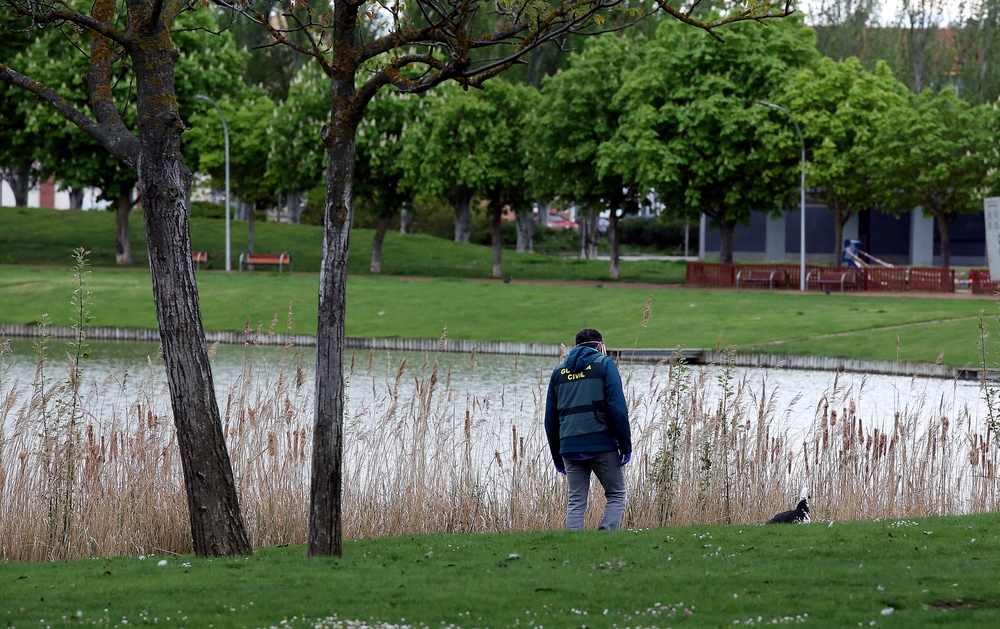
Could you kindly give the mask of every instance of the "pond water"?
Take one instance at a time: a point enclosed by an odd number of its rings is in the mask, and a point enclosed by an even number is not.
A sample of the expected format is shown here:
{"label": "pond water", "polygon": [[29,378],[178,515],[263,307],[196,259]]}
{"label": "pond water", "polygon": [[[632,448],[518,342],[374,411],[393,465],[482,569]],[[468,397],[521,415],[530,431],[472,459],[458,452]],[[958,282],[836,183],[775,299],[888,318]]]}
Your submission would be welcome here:
{"label": "pond water", "polygon": [[[748,403],[757,404],[765,392],[770,407],[793,434],[808,427],[825,399],[835,408],[853,399],[863,420],[874,425],[891,423],[896,412],[907,411],[929,416],[965,411],[974,420],[987,414],[977,382],[912,377],[902,374],[894,376],[779,369],[768,370],[735,368],[729,385]],[[437,353],[439,380],[460,397],[498,400],[508,423],[523,426],[539,420],[549,373],[557,361],[551,358]],[[348,410],[352,413],[378,394],[389,395],[394,389],[402,400],[415,395],[422,374],[428,378],[434,357],[418,352],[354,352],[354,372],[346,365],[349,377]],[[293,348],[285,353],[281,347],[215,346],[212,362],[216,388],[221,406],[248,364],[273,369],[283,363],[301,379],[301,390],[312,392],[315,355],[313,348]],[[150,376],[160,390],[161,414],[170,412],[157,344],[141,343],[92,342],[84,373],[85,391],[108,381],[109,374],[121,375],[128,364],[130,373]],[[30,339],[10,339],[12,351],[5,359],[6,374],[0,381],[0,404],[16,388],[22,398],[34,380],[37,355]],[[661,386],[668,367],[639,362],[619,366],[632,398],[659,390],[649,383],[657,376]],[[696,379],[702,374],[708,404],[718,404],[724,395],[724,373],[719,367],[691,367]],[[47,377],[58,380],[66,377],[65,342],[54,339],[49,342]],[[301,395],[302,404],[311,403],[311,393]],[[401,376],[398,368],[405,358],[406,365]],[[456,413],[466,412],[456,405]]]}

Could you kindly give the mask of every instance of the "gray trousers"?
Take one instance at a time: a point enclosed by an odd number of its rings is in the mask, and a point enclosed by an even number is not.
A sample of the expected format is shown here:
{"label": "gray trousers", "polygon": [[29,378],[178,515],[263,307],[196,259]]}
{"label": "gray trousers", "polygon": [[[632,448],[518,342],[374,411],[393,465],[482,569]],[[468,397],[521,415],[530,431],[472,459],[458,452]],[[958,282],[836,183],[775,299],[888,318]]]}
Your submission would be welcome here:
{"label": "gray trousers", "polygon": [[568,530],[584,530],[584,516],[587,508],[591,473],[595,474],[604,489],[607,502],[599,528],[603,530],[616,530],[620,528],[626,497],[626,490],[623,469],[619,464],[620,460],[617,450],[597,454],[594,458],[583,460],[573,460],[563,459],[568,483],[568,500],[566,526]]}

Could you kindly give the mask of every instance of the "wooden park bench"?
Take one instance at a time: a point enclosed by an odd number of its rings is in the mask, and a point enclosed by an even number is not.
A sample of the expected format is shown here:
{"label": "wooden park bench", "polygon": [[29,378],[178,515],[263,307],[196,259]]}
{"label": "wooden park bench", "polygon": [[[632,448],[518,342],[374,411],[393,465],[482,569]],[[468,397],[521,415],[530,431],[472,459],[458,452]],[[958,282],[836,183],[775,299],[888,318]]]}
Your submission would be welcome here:
{"label": "wooden park bench", "polygon": [[262,254],[245,252],[240,255],[239,262],[239,269],[242,273],[244,262],[250,267],[258,265],[270,265],[279,267],[279,274],[283,273],[283,267],[288,266],[291,272],[291,259],[290,254],[286,252],[278,254]]}
{"label": "wooden park bench", "polygon": [[761,286],[766,285],[770,289],[777,287],[787,287],[790,280],[788,270],[782,267],[766,268],[768,267],[743,267],[736,273],[735,284],[736,288],[743,286]]}
{"label": "wooden park bench", "polygon": [[208,263],[209,255],[207,251],[192,251],[192,260],[196,263],[197,267],[196,267],[199,271],[201,263]]}
{"label": "wooden park bench", "polygon": [[827,287],[835,287],[839,288],[840,292],[844,292],[845,288],[850,288],[854,290],[859,290],[862,277],[860,269],[811,269],[807,275],[807,288],[815,288],[829,290]]}

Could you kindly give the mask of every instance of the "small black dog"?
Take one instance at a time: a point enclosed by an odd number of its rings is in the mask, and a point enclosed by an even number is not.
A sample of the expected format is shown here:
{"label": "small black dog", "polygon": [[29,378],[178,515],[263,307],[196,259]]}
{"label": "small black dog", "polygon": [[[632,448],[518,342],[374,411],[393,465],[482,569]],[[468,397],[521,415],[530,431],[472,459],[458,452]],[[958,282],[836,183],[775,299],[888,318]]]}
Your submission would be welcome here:
{"label": "small black dog", "polygon": [[767,522],[768,524],[777,523],[810,523],[808,500],[808,495],[804,493],[795,509],[779,513]]}

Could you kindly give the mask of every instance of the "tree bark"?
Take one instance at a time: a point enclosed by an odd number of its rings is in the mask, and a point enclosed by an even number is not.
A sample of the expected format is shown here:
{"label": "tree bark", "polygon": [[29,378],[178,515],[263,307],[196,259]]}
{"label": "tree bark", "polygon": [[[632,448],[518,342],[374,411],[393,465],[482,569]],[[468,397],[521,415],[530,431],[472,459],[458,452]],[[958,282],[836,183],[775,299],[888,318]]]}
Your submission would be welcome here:
{"label": "tree bark", "polygon": [[473,195],[472,189],[460,183],[456,190],[456,198],[454,206],[455,218],[455,242],[464,243],[468,244],[470,240],[472,223],[470,206]]}
{"label": "tree bark", "polygon": [[11,187],[15,198],[15,205],[21,207],[27,207],[28,203],[28,198],[31,185],[31,172],[32,160],[26,160],[13,170],[13,177],[8,181]]}
{"label": "tree bark", "polygon": [[[311,479],[308,556],[342,556],[342,472],[344,395],[343,360],[345,300],[350,231],[353,215],[353,182],[356,147],[355,135],[360,116],[354,111],[355,81],[354,69],[346,60],[335,67],[331,83],[331,122],[322,129],[328,158],[323,251],[319,291],[315,408],[316,416],[313,437],[313,459]],[[338,5],[334,33],[334,47],[339,59],[350,59],[347,53],[353,45],[357,7]]]}
{"label": "tree bark", "polygon": [[726,221],[720,221],[720,263],[731,264],[733,261],[733,239],[736,223],[735,219]]}
{"label": "tree bark", "polygon": [[83,203],[85,191],[83,188],[70,188],[69,193],[69,197],[70,209],[81,210]]}
{"label": "tree bark", "polygon": [[200,556],[248,554],[252,551],[240,510],[231,463],[226,446],[209,363],[195,277],[185,194],[192,177],[182,162],[180,136],[185,126],[175,107],[173,67],[178,55],[169,40],[169,33],[163,20],[144,26],[147,46],[137,45],[132,50],[136,75],[137,105],[142,113],[138,118],[139,154],[135,164],[143,196],[144,216],[154,297],[186,490],[194,550]]}
{"label": "tree bark", "polygon": [[414,212],[407,208],[402,208],[400,215],[400,234],[409,234],[413,232],[414,216]]}
{"label": "tree bark", "polygon": [[612,208],[609,217],[608,235],[610,246],[610,266],[609,273],[611,279],[616,280],[620,278],[620,253],[618,229],[619,218],[617,209]]}
{"label": "tree bark", "polygon": [[132,207],[131,194],[131,190],[123,187],[116,200],[116,264],[129,265],[133,263],[131,251],[130,240],[129,215]]}
{"label": "tree bark", "polygon": [[539,222],[539,226],[548,227],[549,223],[549,214],[551,206],[551,200],[546,202],[538,202]]}
{"label": "tree bark", "polygon": [[301,223],[301,205],[302,191],[298,190],[294,190],[286,192],[286,214],[290,223],[297,224]]}
{"label": "tree bark", "polygon": [[241,200],[240,203],[246,213],[248,222],[248,253],[255,253],[255,204],[253,203],[245,202]]}
{"label": "tree bark", "polygon": [[517,219],[516,223],[517,229],[517,246],[516,251],[524,253],[533,253],[534,212],[530,209],[519,211],[516,215]]}
{"label": "tree bark", "polygon": [[597,248],[599,235],[598,230],[598,215],[588,208],[584,213],[578,215],[577,220],[580,230],[580,240],[581,246],[580,253],[580,257],[586,259],[595,259],[597,256]]}
{"label": "tree bark", "polygon": [[490,203],[492,211],[492,244],[493,260],[492,277],[497,278],[503,277],[502,240],[502,216],[504,205],[502,201],[494,200]]}
{"label": "tree bark", "polygon": [[950,224],[954,218],[954,215],[943,211],[934,211],[933,214],[936,220],[937,225],[940,237],[940,249],[941,267],[946,268],[950,268],[950,241],[949,228]]}
{"label": "tree bark", "polygon": [[382,248],[385,236],[391,221],[393,214],[391,211],[383,211],[378,218],[372,248],[370,271],[373,274],[380,274],[382,263]]}
{"label": "tree bark", "polygon": [[831,208],[835,215],[835,231],[834,265],[840,264],[844,249],[844,242],[843,231],[844,227],[854,213],[850,210],[838,209]]}

